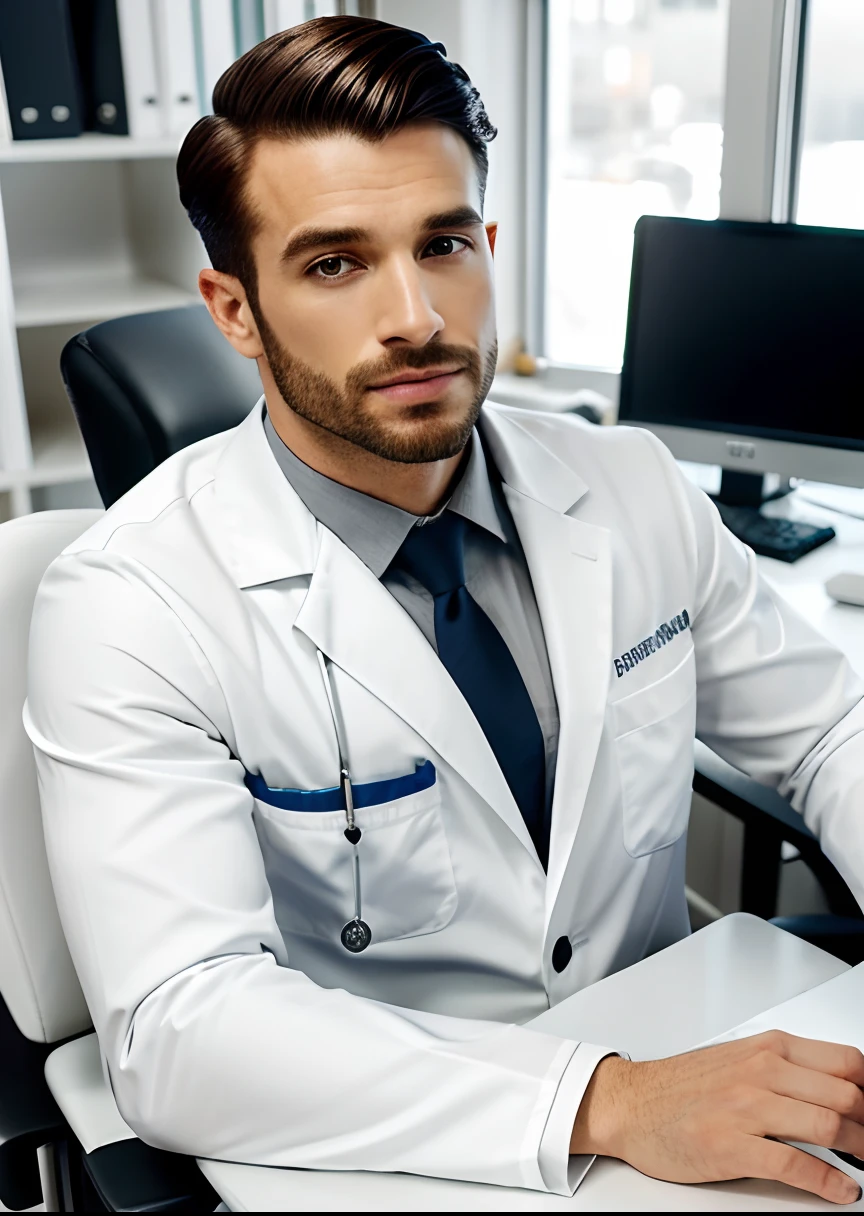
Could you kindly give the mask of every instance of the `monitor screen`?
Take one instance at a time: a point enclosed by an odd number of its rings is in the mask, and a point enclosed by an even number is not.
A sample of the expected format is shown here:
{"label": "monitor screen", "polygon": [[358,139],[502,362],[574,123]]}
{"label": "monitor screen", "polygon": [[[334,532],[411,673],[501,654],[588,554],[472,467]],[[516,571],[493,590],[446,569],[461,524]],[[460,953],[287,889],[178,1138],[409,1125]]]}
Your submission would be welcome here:
{"label": "monitor screen", "polygon": [[637,223],[619,414],[620,422],[663,424],[852,449],[864,449],[864,232],[789,225],[644,217]]}

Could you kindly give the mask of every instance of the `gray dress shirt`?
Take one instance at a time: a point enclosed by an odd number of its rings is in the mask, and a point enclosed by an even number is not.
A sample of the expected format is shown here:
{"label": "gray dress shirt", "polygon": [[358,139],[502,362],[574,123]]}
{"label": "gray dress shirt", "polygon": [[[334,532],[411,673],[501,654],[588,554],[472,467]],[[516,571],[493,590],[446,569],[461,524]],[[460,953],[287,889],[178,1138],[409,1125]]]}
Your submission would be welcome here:
{"label": "gray dress shirt", "polygon": [[547,806],[552,798],[559,729],[558,710],[541,620],[525,556],[497,476],[491,476],[477,430],[473,431],[465,469],[447,504],[434,516],[417,516],[329,479],[300,460],[278,435],[265,409],[264,426],[274,457],[294,490],[312,515],[351,549],[366,565],[407,612],[436,651],[433,598],[428,590],[406,573],[388,568],[410,529],[428,523],[444,510],[454,511],[475,526],[466,529],[464,551],[465,587],[497,628],[514,658],[538,717],[545,744]]}

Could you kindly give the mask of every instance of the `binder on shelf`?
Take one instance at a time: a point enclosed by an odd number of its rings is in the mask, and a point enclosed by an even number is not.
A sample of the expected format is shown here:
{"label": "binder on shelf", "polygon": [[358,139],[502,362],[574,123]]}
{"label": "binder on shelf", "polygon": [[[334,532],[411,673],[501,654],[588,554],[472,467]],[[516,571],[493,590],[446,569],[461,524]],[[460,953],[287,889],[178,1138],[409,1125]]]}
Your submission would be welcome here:
{"label": "binder on shelf", "polygon": [[304,22],[312,13],[308,10],[311,6],[307,5],[306,0],[264,0],[264,29],[266,37]]}
{"label": "binder on shelf", "polygon": [[123,77],[124,81],[128,130],[132,137],[141,139],[156,138],[162,135],[162,120],[157,72],[154,30],[151,8],[147,0],[116,0]]}
{"label": "binder on shelf", "polygon": [[236,53],[238,57],[262,40],[265,36],[264,23],[263,0],[233,0],[234,27],[235,33]]}
{"label": "binder on shelf", "polygon": [[0,4],[0,51],[11,130],[14,139],[73,137],[82,132],[82,103],[70,14],[65,0],[29,0],[25,3],[10,3],[6,0]]}
{"label": "binder on shelf", "polygon": [[0,62],[0,146],[9,143],[12,138],[12,132],[10,123],[5,91],[2,68],[2,62]]}
{"label": "binder on shelf", "polygon": [[85,128],[109,134],[129,135],[117,11],[115,0],[69,0],[74,35],[83,94]]}
{"label": "binder on shelf", "polygon": [[218,79],[236,58],[236,48],[232,0],[193,0],[193,13],[196,41],[196,60],[200,108],[203,113],[212,113],[212,93]]}
{"label": "binder on shelf", "polygon": [[163,133],[173,135],[184,135],[201,114],[198,98],[198,85],[196,67],[194,26],[191,0],[153,0],[158,68],[161,88]]}

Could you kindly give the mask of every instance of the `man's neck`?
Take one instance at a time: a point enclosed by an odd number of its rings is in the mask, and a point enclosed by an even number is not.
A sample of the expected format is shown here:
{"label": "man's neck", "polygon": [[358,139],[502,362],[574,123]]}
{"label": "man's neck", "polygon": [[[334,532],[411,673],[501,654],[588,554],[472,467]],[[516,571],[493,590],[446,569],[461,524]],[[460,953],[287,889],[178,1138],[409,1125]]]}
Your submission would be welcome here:
{"label": "man's neck", "polygon": [[299,416],[285,405],[281,398],[272,402],[267,393],[267,409],[276,433],[298,458],[321,474],[350,488],[391,504],[417,516],[433,514],[446,499],[457,476],[464,452],[440,461],[418,464],[408,464],[384,459]]}

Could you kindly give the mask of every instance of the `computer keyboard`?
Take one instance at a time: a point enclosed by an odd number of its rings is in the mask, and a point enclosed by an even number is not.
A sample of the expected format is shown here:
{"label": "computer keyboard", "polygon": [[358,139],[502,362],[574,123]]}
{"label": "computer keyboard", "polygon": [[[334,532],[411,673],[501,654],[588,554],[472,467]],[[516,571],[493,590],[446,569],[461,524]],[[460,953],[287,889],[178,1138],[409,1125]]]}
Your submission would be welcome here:
{"label": "computer keyboard", "polygon": [[835,530],[829,526],[819,526],[795,520],[763,516],[756,507],[733,506],[720,502],[715,503],[726,527],[742,541],[753,549],[755,553],[787,562],[793,562],[835,536]]}

